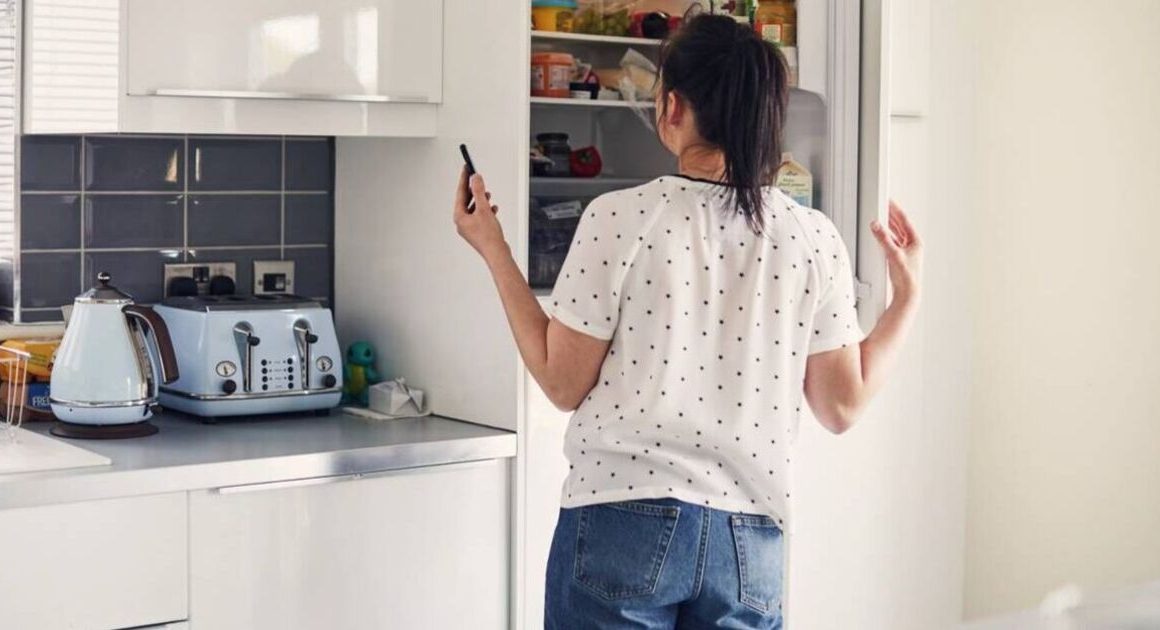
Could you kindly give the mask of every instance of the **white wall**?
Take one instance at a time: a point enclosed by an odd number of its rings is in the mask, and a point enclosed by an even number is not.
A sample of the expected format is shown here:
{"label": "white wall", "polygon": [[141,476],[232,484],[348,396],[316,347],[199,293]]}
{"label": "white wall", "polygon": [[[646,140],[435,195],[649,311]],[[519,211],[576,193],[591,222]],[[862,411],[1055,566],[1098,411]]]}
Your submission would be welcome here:
{"label": "white wall", "polygon": [[1077,0],[991,0],[964,4],[960,38],[973,42],[958,51],[960,59],[977,59],[981,80],[971,102],[979,148],[976,170],[964,173],[978,192],[972,224],[974,282],[969,302],[974,310],[976,349],[970,440],[965,606],[967,617],[1033,605],[1049,590],[1069,580],[1093,588],[1160,578],[1160,422],[1156,413],[1160,347],[1160,177],[1160,53],[1160,1],[1120,0],[1095,4]]}
{"label": "white wall", "polygon": [[896,376],[853,431],[836,438],[814,425],[802,434],[796,474],[797,524],[790,546],[789,627],[813,630],[927,630],[953,627],[960,619],[963,566],[967,376],[969,365],[969,321],[961,303],[967,288],[965,216],[960,200],[941,184],[958,154],[936,150],[951,143],[961,128],[952,121],[956,87],[947,76],[931,75],[928,59],[938,57],[945,28],[944,7],[932,7],[930,0],[894,0],[891,37],[894,113],[891,128],[891,195],[909,210],[928,243],[925,302]]}

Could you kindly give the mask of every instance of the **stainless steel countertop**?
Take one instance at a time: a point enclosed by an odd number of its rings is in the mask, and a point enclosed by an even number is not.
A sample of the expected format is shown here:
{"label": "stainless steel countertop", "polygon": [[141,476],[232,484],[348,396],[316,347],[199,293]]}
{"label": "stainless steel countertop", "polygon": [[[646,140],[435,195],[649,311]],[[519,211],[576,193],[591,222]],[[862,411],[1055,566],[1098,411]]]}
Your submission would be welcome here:
{"label": "stainless steel countertop", "polygon": [[[239,419],[222,419],[218,424],[205,424],[194,416],[165,411],[152,420],[161,430],[153,436],[123,440],[61,440],[112,458],[112,465],[32,473],[0,475],[0,509],[108,498],[234,486],[392,470],[509,457],[516,454],[515,433],[437,416],[383,421],[364,420],[335,411],[324,417],[311,414],[277,415]],[[24,428],[47,435],[52,423],[25,423]]]}

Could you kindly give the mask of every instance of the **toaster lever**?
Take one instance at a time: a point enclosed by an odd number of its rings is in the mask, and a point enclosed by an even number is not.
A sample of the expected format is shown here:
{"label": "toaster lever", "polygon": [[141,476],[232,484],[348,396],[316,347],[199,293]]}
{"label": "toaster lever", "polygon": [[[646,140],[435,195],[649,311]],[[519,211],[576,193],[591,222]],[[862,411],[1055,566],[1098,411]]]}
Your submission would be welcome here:
{"label": "toaster lever", "polygon": [[312,363],[311,350],[311,346],[318,341],[319,337],[310,331],[310,325],[308,321],[304,319],[300,319],[293,325],[293,330],[301,364],[301,387],[303,391],[310,389]]}
{"label": "toaster lever", "polygon": [[249,394],[252,390],[253,347],[259,345],[261,339],[254,335],[252,325],[245,321],[235,324],[233,331],[238,350],[242,368],[243,391]]}

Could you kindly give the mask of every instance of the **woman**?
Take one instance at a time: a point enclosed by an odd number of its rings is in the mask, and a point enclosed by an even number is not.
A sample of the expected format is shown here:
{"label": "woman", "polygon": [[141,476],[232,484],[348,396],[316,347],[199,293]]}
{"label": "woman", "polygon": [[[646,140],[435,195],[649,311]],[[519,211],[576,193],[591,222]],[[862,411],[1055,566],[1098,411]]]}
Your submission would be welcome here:
{"label": "woman", "polygon": [[[787,97],[786,66],[777,49],[725,16],[693,17],[662,49],[656,120],[660,140],[678,159],[679,173],[596,198],[586,210],[551,298],[552,318],[544,313],[512,258],[480,177],[461,174],[454,218],[459,232],[481,255],[492,273],[523,361],[549,398],[562,410],[574,410],[564,444],[570,467],[548,565],[545,623],[548,628],[780,628],[783,573],[782,530],[791,519],[789,477],[803,394],[817,419],[834,434],[847,430],[886,378],[918,305],[921,258],[919,239],[903,212],[892,204],[888,229],[876,224],[873,230],[888,259],[894,299],[868,337],[858,327],[848,253],[834,225],[822,213],[799,206],[772,186],[778,166]],[[467,213],[468,188],[478,204]]]}

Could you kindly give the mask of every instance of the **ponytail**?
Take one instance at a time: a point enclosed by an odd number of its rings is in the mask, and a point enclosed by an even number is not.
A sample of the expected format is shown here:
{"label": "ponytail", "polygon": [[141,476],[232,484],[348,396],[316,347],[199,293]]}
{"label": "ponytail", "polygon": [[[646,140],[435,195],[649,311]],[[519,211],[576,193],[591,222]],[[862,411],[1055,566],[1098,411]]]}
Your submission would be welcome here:
{"label": "ponytail", "polygon": [[773,185],[780,163],[784,125],[788,101],[787,66],[780,52],[774,45],[763,40],[751,28],[725,16],[699,15],[690,19],[662,48],[660,62],[662,114],[667,106],[668,94],[675,93],[690,105],[699,136],[724,153],[724,181],[733,196],[733,204],[754,230],[760,232],[763,227],[763,187]]}

